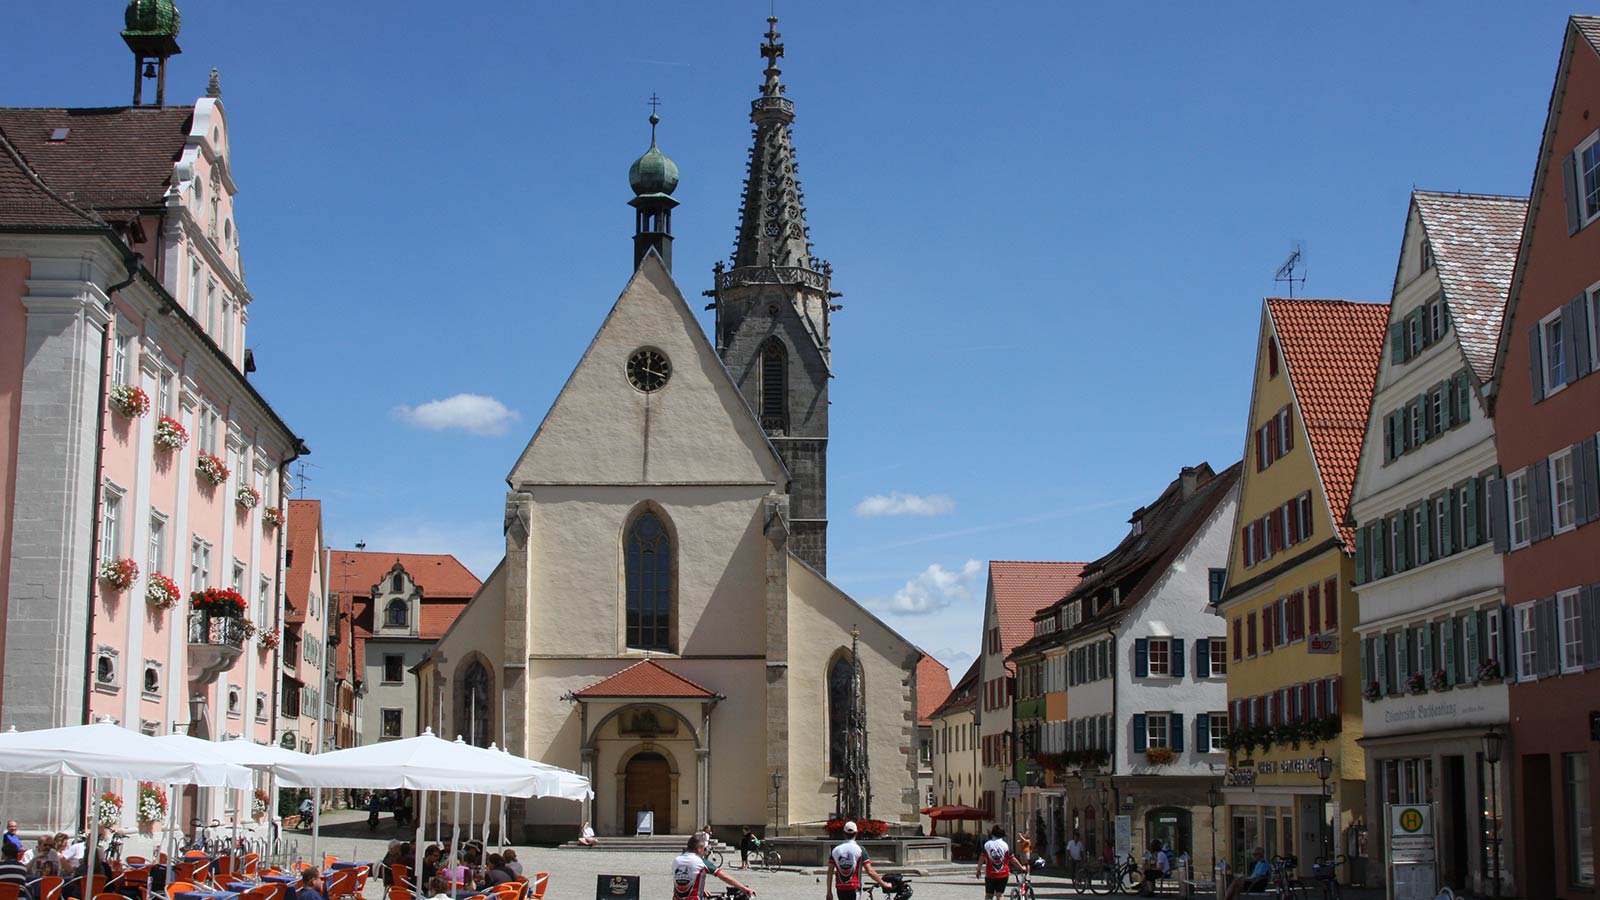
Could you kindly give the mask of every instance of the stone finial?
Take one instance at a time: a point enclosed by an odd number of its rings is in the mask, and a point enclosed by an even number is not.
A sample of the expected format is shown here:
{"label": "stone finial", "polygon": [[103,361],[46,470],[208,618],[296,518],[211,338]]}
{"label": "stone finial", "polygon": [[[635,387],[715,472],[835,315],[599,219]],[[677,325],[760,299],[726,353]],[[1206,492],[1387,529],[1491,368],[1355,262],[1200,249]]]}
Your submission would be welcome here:
{"label": "stone finial", "polygon": [[207,97],[220,99],[221,95],[220,79],[219,70],[214,66],[210,73],[207,91]]}

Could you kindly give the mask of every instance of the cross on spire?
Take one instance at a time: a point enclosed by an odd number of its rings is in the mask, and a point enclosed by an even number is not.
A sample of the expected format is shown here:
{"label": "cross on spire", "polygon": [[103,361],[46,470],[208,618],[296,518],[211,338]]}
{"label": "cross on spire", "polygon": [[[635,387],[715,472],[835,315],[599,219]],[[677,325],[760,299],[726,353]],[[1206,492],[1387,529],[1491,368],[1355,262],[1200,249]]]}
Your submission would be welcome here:
{"label": "cross on spire", "polygon": [[776,30],[777,17],[773,15],[768,17],[769,29],[765,36],[766,40],[761,47],[761,54],[767,61],[767,66],[764,72],[766,79],[762,92],[768,96],[775,96],[783,91],[778,79],[781,72],[777,64],[778,59],[784,56],[784,45],[777,40],[782,36]]}
{"label": "cross on spire", "polygon": [[657,95],[653,92],[651,96],[647,102],[650,106],[652,111],[652,115],[657,114],[661,102]]}

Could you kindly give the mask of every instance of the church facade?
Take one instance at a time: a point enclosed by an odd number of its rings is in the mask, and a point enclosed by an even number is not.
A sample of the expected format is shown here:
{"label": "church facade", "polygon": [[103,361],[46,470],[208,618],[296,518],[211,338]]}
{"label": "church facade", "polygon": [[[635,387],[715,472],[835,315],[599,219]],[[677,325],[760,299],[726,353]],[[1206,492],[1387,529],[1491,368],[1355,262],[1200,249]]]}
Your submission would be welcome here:
{"label": "church facade", "polygon": [[[633,274],[507,479],[504,559],[418,669],[422,723],[447,736],[471,732],[519,754],[580,771],[592,780],[596,796],[581,808],[567,801],[530,800],[517,816],[523,840],[567,839],[585,818],[603,835],[633,834],[641,812],[652,812],[656,834],[764,824],[768,832],[831,818],[848,760],[864,758],[871,817],[915,825],[917,813],[916,670],[923,653],[825,578],[827,406],[832,273],[810,254],[789,132],[795,109],[778,77],[783,45],[770,18],[763,92],[751,105],[756,140],[733,265],[716,267],[714,336],[708,337],[671,275],[671,220],[678,169],[654,144],[629,172],[637,215]],[[847,726],[851,706],[865,713],[864,728]]]}

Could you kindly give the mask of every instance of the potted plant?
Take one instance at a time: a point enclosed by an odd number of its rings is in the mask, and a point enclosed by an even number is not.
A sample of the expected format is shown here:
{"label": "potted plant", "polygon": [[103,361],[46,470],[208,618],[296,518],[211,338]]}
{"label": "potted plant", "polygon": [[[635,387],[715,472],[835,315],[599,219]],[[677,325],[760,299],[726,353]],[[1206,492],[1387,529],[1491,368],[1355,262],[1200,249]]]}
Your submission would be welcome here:
{"label": "potted plant", "polygon": [[105,828],[114,828],[119,824],[123,802],[121,796],[112,791],[106,791],[99,796],[95,803],[95,817],[98,824]]}
{"label": "potted plant", "polygon": [[230,473],[228,468],[220,457],[206,452],[201,452],[198,456],[196,464],[196,471],[200,477],[213,486],[220,485],[226,481]]}
{"label": "potted plant", "polygon": [[1337,736],[1341,728],[1341,723],[1338,716],[1329,715],[1321,718],[1311,724],[1311,738],[1317,742],[1324,743],[1331,741]]}
{"label": "potted plant", "polygon": [[139,785],[138,802],[136,812],[137,820],[141,833],[150,833],[156,824],[162,821],[167,814],[167,800],[165,792],[159,785],[149,781],[140,781]]}
{"label": "potted plant", "polygon": [[1167,747],[1147,747],[1144,753],[1147,764],[1154,766],[1160,766],[1170,764],[1176,760],[1177,754],[1171,749]]}
{"label": "potted plant", "polygon": [[262,514],[262,519],[265,526],[272,527],[281,526],[285,519],[285,512],[281,508],[275,507],[267,507]]}
{"label": "potted plant", "polygon": [[252,814],[257,822],[265,821],[271,807],[271,798],[267,791],[261,788],[254,789],[252,805]]}
{"label": "potted plant", "polygon": [[281,646],[281,639],[279,631],[275,629],[266,629],[259,632],[258,643],[263,650],[275,650]]}
{"label": "potted plant", "polygon": [[1432,674],[1430,678],[1430,690],[1437,692],[1447,691],[1450,687],[1448,674],[1442,669],[1437,669]]}
{"label": "potted plant", "polygon": [[260,503],[261,497],[259,491],[247,485],[241,485],[236,492],[235,499],[237,505],[244,510],[252,509]]}
{"label": "potted plant", "polygon": [[1410,694],[1417,695],[1424,694],[1428,691],[1426,677],[1421,672],[1411,674],[1407,680],[1407,688]]}
{"label": "potted plant", "polygon": [[180,589],[174,580],[161,573],[152,573],[147,580],[145,594],[145,598],[148,604],[159,609],[170,609],[176,605],[181,596]]}
{"label": "potted plant", "polygon": [[169,451],[181,450],[188,443],[188,433],[176,419],[166,416],[161,416],[158,420],[154,437],[154,442],[157,448]]}
{"label": "potted plant", "polygon": [[125,590],[138,578],[139,570],[135,560],[124,557],[115,559],[102,561],[99,567],[99,578],[110,590],[117,591]]}
{"label": "potted plant", "polygon": [[141,417],[150,411],[150,401],[148,395],[140,388],[127,384],[119,384],[112,387],[108,394],[109,405],[117,412],[128,419]]}
{"label": "potted plant", "polygon": [[1499,662],[1495,657],[1484,660],[1478,667],[1476,680],[1481,683],[1492,683],[1500,681],[1503,675]]}
{"label": "potted plant", "polygon": [[1382,697],[1382,690],[1377,680],[1372,680],[1363,691],[1363,698],[1369,702],[1376,702]]}
{"label": "potted plant", "polygon": [[213,588],[191,592],[190,599],[193,608],[203,612],[210,618],[231,618],[242,619],[247,606],[246,602],[238,592],[230,588]]}
{"label": "potted plant", "polygon": [[[888,834],[888,823],[881,820],[867,818],[853,819],[858,829],[858,836],[864,838],[881,838]],[[828,819],[824,826],[829,836],[836,839],[844,837],[844,826],[846,822],[851,820],[838,816]]]}

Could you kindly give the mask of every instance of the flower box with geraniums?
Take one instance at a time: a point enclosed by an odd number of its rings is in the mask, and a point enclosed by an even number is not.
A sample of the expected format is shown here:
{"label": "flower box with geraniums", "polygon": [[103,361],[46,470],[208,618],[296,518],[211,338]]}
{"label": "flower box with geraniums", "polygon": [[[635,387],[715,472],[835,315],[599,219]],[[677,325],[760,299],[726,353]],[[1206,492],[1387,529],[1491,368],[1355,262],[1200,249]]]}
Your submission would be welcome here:
{"label": "flower box with geraniums", "polygon": [[135,386],[126,384],[118,384],[108,392],[108,401],[111,407],[121,415],[130,419],[140,417],[148,413],[151,407],[148,395],[141,389]]}
{"label": "flower box with geraniums", "polygon": [[1450,686],[1448,675],[1442,668],[1434,671],[1430,677],[1429,684],[1431,690],[1435,692],[1442,692],[1448,690]]}
{"label": "flower box with geraniums", "polygon": [[1407,689],[1410,694],[1419,695],[1427,693],[1428,689],[1426,677],[1421,673],[1414,673],[1407,678]]}
{"label": "flower box with geraniums", "polygon": [[125,590],[138,578],[139,569],[135,561],[129,557],[103,561],[99,566],[99,578],[110,590],[119,591]]}
{"label": "flower box with geraniums", "polygon": [[114,828],[119,825],[123,802],[121,796],[111,791],[106,791],[99,796],[95,803],[95,819],[101,827]]}
{"label": "flower box with geraniums", "polygon": [[1161,766],[1170,764],[1178,758],[1175,751],[1167,747],[1148,747],[1144,752],[1146,763],[1152,766]]}
{"label": "flower box with geraniums", "polygon": [[157,448],[169,451],[181,450],[187,443],[189,438],[186,429],[176,420],[167,416],[162,416],[158,420],[153,441]]}
{"label": "flower box with geraniums", "polygon": [[139,781],[138,805],[136,811],[137,821],[142,831],[149,831],[156,824],[164,820],[167,813],[167,798],[164,789],[153,782]]}
{"label": "flower box with geraniums", "polygon": [[152,573],[147,580],[145,598],[148,604],[158,609],[170,609],[176,606],[181,597],[180,589],[174,580],[161,573]]}
{"label": "flower box with geraniums", "polygon": [[1370,682],[1363,691],[1363,698],[1369,702],[1377,702],[1382,696],[1382,689],[1378,682],[1375,680]]}
{"label": "flower box with geraniums", "polygon": [[262,520],[265,526],[272,527],[276,527],[282,525],[285,519],[285,513],[281,508],[273,507],[269,507],[263,510],[262,516]]}
{"label": "flower box with geraniums", "polygon": [[281,639],[279,631],[274,628],[260,630],[257,640],[260,647],[264,650],[275,650],[279,648],[281,644]]}
{"label": "flower box with geraniums", "polygon": [[1479,665],[1476,675],[1476,680],[1481,683],[1492,683],[1500,681],[1503,675],[1498,659],[1491,658],[1485,660]]}
{"label": "flower box with geraniums", "polygon": [[265,819],[271,809],[271,797],[264,789],[256,788],[253,795],[252,810],[253,817],[259,822]]}
{"label": "flower box with geraniums", "polygon": [[222,485],[228,478],[231,472],[221,458],[205,451],[198,454],[196,465],[196,472],[203,480],[212,485]]}
{"label": "flower box with geraniums", "polygon": [[246,601],[238,592],[230,588],[212,588],[191,592],[190,599],[192,608],[210,618],[227,618],[242,619],[247,607]]}
{"label": "flower box with geraniums", "polygon": [[243,510],[249,510],[259,505],[261,497],[259,491],[247,485],[238,487],[235,497],[236,504]]}
{"label": "flower box with geraniums", "polygon": [[[880,838],[886,836],[889,830],[888,823],[881,820],[863,818],[854,820],[858,829],[858,838]],[[838,839],[844,837],[844,826],[847,821],[853,821],[834,816],[825,822],[825,829],[831,838]]]}

